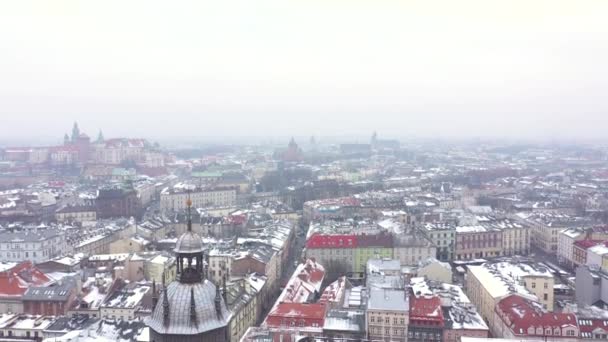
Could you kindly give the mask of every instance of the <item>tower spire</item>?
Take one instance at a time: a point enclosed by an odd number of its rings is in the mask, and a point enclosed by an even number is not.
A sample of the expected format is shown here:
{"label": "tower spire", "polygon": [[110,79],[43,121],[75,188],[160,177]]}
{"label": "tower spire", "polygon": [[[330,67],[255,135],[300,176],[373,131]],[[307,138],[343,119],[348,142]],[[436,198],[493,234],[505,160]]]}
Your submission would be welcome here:
{"label": "tower spire", "polygon": [[104,138],[102,130],[100,130],[96,141],[97,143],[101,143],[104,142]]}
{"label": "tower spire", "polygon": [[191,213],[192,201],[190,197],[190,190],[188,190],[188,198],[186,202],[187,208],[188,213],[186,214],[188,215],[187,220],[187,230],[188,232],[192,232],[192,226]]}
{"label": "tower spire", "polygon": [[163,322],[165,326],[168,326],[170,322],[170,310],[167,289],[165,285],[165,273],[163,272],[162,280],[163,292]]}
{"label": "tower spire", "polygon": [[75,121],[72,130],[72,137],[71,135],[72,142],[75,142],[79,136],[80,134],[80,132],[77,121],[76,123]]}

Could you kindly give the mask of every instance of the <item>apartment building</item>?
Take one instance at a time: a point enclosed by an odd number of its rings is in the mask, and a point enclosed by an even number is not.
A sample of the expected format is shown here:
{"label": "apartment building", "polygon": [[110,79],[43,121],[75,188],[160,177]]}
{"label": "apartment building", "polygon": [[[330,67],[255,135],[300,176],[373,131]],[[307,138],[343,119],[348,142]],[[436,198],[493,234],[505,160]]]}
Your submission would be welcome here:
{"label": "apartment building", "polygon": [[193,207],[197,208],[212,207],[221,207],[234,206],[236,203],[237,189],[233,187],[220,187],[198,188],[190,189],[181,183],[172,188],[167,188],[162,191],[160,195],[160,211],[182,211],[186,209],[186,202],[189,197],[191,199]]}
{"label": "apartment building", "polygon": [[408,341],[409,303],[408,293],[403,289],[388,289],[370,288],[367,306],[366,329],[369,341]]}

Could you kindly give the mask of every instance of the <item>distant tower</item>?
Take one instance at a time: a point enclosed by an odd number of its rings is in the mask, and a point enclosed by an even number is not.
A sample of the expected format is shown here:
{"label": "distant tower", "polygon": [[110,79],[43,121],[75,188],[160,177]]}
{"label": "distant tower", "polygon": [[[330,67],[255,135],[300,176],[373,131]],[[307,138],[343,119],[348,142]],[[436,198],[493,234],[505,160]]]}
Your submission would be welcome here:
{"label": "distant tower", "polygon": [[311,151],[317,152],[315,151],[317,151],[317,147],[316,140],[314,136],[311,136],[310,141],[310,147]]}
{"label": "distant tower", "polygon": [[103,133],[100,129],[96,142],[96,143],[100,143],[104,142],[104,138]]}
{"label": "distant tower", "polygon": [[290,162],[294,162],[301,161],[302,159],[302,152],[295,141],[296,140],[292,137],[288,145],[288,149],[284,152],[283,157],[283,161]]}
{"label": "distant tower", "polygon": [[80,135],[79,127],[78,126],[77,122],[74,122],[73,128],[72,130],[72,134],[71,138],[72,142],[76,142],[76,141]]}
{"label": "distant tower", "polygon": [[373,147],[376,144],[377,140],[377,133],[378,132],[374,131],[371,138],[371,143]]}
{"label": "distant tower", "polygon": [[70,142],[70,138],[68,134],[66,133],[64,136],[64,145],[68,145]]}
{"label": "distant tower", "polygon": [[298,147],[297,143],[296,143],[294,138],[292,137],[289,143],[288,148],[293,149],[297,149]]}

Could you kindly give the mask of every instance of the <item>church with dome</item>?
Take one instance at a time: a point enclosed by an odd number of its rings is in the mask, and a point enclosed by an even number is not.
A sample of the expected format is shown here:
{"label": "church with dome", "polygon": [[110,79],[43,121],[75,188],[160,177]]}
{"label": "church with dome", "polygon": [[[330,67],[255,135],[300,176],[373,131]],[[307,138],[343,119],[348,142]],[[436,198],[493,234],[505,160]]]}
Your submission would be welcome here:
{"label": "church with dome", "polygon": [[223,342],[229,340],[228,325],[230,318],[230,313],[227,308],[219,284],[215,284],[207,277],[207,269],[204,265],[205,253],[202,237],[192,231],[191,212],[192,201],[188,200],[188,219],[187,230],[178,240],[174,250],[177,261],[177,275],[176,280],[163,287],[161,295],[154,293],[155,299],[155,305],[152,315],[145,321],[150,330],[150,342],[191,342],[196,341]]}

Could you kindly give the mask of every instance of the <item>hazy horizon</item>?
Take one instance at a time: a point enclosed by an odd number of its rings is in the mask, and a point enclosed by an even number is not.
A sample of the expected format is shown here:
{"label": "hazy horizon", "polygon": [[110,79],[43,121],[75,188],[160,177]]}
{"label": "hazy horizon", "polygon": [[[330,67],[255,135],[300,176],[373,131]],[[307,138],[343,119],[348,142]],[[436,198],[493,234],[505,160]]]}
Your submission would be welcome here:
{"label": "hazy horizon", "polygon": [[204,140],[229,138],[332,137],[369,137],[374,130],[385,138],[434,138],[451,139],[502,138],[552,141],[575,140],[604,140],[608,116],[608,62],[608,1],[511,1],[507,2],[471,1],[278,1],[274,0],[203,2],[113,1],[93,2],[59,1],[13,1],[0,4],[0,141],[61,140],[64,133],[69,133],[74,120],[94,139],[101,128],[106,137],[127,136],[164,140],[200,137]]}

